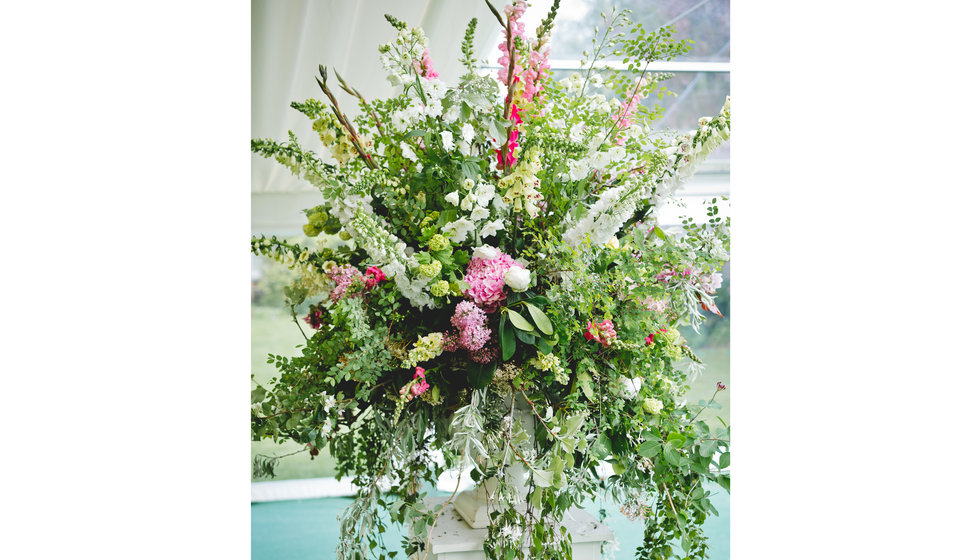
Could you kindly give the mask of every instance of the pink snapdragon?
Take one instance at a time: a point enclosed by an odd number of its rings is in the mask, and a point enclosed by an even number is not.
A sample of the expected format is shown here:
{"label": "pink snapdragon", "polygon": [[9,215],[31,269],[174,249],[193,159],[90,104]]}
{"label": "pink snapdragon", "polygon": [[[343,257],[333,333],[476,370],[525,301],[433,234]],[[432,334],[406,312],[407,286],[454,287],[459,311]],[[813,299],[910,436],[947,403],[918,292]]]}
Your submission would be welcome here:
{"label": "pink snapdragon", "polygon": [[485,310],[493,312],[506,300],[504,275],[513,266],[524,267],[509,256],[492,247],[481,247],[474,251],[474,255],[469,264],[464,280],[469,286],[464,294]]}
{"label": "pink snapdragon", "polygon": [[425,370],[420,367],[416,367],[416,370],[413,379],[420,380],[412,385],[410,389],[412,396],[419,396],[429,389],[430,387],[425,378]]}
{"label": "pink snapdragon", "polygon": [[609,347],[617,335],[613,323],[608,318],[600,323],[589,322],[584,336],[588,340],[593,341],[597,341],[605,347]]}

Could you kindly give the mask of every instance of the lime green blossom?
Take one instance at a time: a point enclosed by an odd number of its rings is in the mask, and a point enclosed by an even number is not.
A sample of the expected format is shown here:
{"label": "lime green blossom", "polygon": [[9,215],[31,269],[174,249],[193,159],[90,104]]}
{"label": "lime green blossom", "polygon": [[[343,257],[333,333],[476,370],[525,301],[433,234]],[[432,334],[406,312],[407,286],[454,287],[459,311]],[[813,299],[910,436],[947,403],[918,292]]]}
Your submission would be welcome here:
{"label": "lime green blossom", "polygon": [[440,234],[435,234],[430,238],[429,243],[429,249],[434,252],[441,251],[450,247],[450,243],[448,239],[444,236]]}
{"label": "lime green blossom", "polygon": [[569,380],[568,374],[561,365],[561,361],[559,357],[551,353],[546,355],[539,351],[536,358],[532,358],[529,363],[536,368],[542,371],[550,371],[554,374],[557,381],[563,384],[567,384]]}
{"label": "lime green blossom", "polygon": [[433,359],[441,355],[443,351],[443,335],[440,333],[432,333],[424,337],[420,336],[413,348],[409,351],[407,360],[403,363],[403,367],[415,367],[419,363]]}
{"label": "lime green blossom", "polygon": [[643,404],[643,410],[650,414],[655,415],[659,414],[662,410],[664,406],[662,402],[653,397],[644,399]]}
{"label": "lime green blossom", "polygon": [[450,287],[449,282],[444,280],[440,280],[433,284],[429,289],[431,294],[436,297],[443,297],[449,295],[450,291]]}
{"label": "lime green blossom", "polygon": [[418,271],[419,275],[426,278],[434,278],[438,276],[442,269],[442,265],[440,261],[435,260],[428,264],[420,265]]}

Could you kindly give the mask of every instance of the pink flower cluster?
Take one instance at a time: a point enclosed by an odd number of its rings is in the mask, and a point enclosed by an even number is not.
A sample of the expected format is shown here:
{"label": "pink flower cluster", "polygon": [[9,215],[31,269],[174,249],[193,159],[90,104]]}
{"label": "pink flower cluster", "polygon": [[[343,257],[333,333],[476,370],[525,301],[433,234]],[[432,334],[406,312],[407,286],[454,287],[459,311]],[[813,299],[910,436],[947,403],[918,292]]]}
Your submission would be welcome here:
{"label": "pink flower cluster", "polygon": [[[510,29],[511,33],[511,38],[519,37],[526,40],[525,35],[525,23],[518,21],[525,13],[527,6],[526,0],[518,0],[513,4],[505,7],[505,11]],[[498,47],[504,54],[497,61],[503,67],[498,72],[498,78],[505,86],[509,85],[507,81],[510,59],[510,54],[512,50],[512,44],[508,43],[505,35],[505,38]],[[515,60],[514,73],[515,79],[520,74],[521,70],[520,66]]]}
{"label": "pink flower cluster", "polygon": [[[411,401],[415,397],[420,395],[427,391],[430,387],[425,378],[425,371],[422,367],[417,367],[413,379],[413,381],[408,388],[407,401]],[[400,390],[400,394],[404,395],[406,391],[405,386]]]}
{"label": "pink flower cluster", "polygon": [[350,264],[340,266],[332,265],[326,272],[327,277],[336,284],[329,296],[334,303],[349,295],[356,295],[362,286],[368,290],[372,289],[387,278],[379,268],[372,266],[367,268],[366,273],[362,273]]}
{"label": "pink flower cluster", "polygon": [[425,48],[423,52],[421,60],[413,61],[413,66],[416,73],[423,78],[431,79],[438,78],[439,74],[434,70],[434,66],[431,58],[429,49]]}
{"label": "pink flower cluster", "polygon": [[493,258],[483,258],[475,257],[470,260],[464,280],[470,287],[463,293],[486,311],[494,312],[505,300],[506,296],[504,290],[505,285],[504,276],[510,267],[515,266],[524,267],[502,252],[497,251],[497,256]]}
{"label": "pink flower cluster", "polygon": [[505,157],[502,149],[496,150],[498,162],[498,168],[503,169],[505,165],[505,158],[507,167],[515,165],[517,161],[514,155],[515,150],[519,145],[517,141],[519,134],[518,125],[523,123],[520,113],[520,109],[516,105],[512,105],[511,120],[515,125],[510,134],[507,144],[507,153]]}
{"label": "pink flower cluster", "polygon": [[340,266],[332,265],[326,272],[327,277],[336,284],[336,285],[329,295],[330,299],[335,303],[347,295],[348,289],[353,285],[357,289],[358,285],[364,285],[364,280],[363,275],[354,267],[348,264]]}
{"label": "pink flower cluster", "polygon": [[597,341],[605,347],[609,347],[617,335],[613,323],[608,318],[600,323],[589,322],[584,336],[588,340],[593,341]]}
{"label": "pink flower cluster", "polygon": [[457,304],[456,310],[450,322],[457,329],[443,334],[443,351],[452,352],[464,348],[469,354],[472,360],[482,363],[487,363],[495,357],[495,347],[486,345],[491,340],[492,332],[486,325],[486,313],[472,302],[464,301]]}

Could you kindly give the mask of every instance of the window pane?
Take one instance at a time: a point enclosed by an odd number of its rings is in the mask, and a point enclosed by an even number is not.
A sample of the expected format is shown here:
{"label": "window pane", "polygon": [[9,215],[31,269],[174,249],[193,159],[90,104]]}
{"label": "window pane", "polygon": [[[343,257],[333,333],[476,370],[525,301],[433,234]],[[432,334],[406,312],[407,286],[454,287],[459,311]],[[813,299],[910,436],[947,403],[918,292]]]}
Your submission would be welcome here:
{"label": "window pane", "polygon": [[590,50],[594,27],[600,23],[602,13],[610,14],[614,5],[619,9],[631,9],[631,21],[642,24],[648,33],[669,22],[676,28],[675,39],[690,39],[695,41],[691,51],[677,60],[723,62],[730,62],[730,4],[728,0],[666,0],[655,2],[648,0],[601,0],[597,1],[577,0],[564,0],[561,5],[552,36],[552,59],[581,59],[583,50]]}

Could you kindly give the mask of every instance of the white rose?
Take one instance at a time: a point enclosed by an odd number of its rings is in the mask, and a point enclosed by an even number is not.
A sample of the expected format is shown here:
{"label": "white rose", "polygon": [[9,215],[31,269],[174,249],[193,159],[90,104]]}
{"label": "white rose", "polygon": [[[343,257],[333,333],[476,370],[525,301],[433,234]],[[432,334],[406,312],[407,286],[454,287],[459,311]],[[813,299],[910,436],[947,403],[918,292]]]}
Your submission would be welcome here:
{"label": "white rose", "polygon": [[504,281],[514,292],[522,292],[528,289],[530,282],[530,273],[527,269],[514,265],[508,269],[504,276]]}
{"label": "white rose", "polygon": [[487,245],[483,245],[483,246],[475,248],[473,252],[473,258],[477,259],[475,258],[491,260],[496,258],[502,254],[500,250],[494,247]]}

